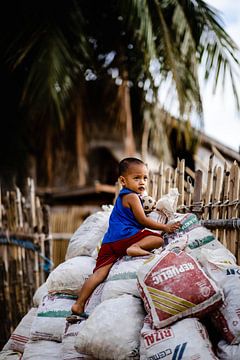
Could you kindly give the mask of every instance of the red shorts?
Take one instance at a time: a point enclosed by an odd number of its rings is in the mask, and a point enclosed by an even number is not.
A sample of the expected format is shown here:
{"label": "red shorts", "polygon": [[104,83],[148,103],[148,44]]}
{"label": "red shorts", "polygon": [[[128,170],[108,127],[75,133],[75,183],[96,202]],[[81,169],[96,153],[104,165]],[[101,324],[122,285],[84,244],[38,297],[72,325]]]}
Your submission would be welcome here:
{"label": "red shorts", "polygon": [[105,266],[106,265],[115,263],[119,258],[125,255],[126,255],[126,251],[129,247],[143,238],[147,236],[153,235],[154,236],[161,237],[161,235],[155,232],[148,230],[143,229],[136,234],[126,239],[122,239],[114,242],[102,244],[96,261],[96,265],[93,271],[94,272],[101,267]]}

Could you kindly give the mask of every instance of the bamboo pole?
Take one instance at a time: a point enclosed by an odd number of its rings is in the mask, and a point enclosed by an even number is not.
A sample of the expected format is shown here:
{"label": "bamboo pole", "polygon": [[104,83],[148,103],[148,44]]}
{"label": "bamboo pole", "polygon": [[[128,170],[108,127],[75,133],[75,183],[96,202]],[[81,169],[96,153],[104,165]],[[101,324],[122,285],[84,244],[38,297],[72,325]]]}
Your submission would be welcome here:
{"label": "bamboo pole", "polygon": [[184,179],[185,165],[185,161],[186,160],[182,159],[179,164],[178,184],[179,197],[178,198],[178,207],[184,207]]}
{"label": "bamboo pole", "polygon": [[158,184],[157,199],[160,199],[163,195],[163,191],[164,191],[163,187],[164,183],[163,184],[164,180],[164,165],[162,160],[159,167],[158,178]]}
{"label": "bamboo pole", "polygon": [[[221,192],[222,178],[222,168],[219,166],[217,166],[215,170],[215,186],[213,187],[212,204],[213,211],[212,212],[212,218],[215,219],[215,220],[219,218],[219,209]],[[216,229],[215,234],[217,238],[218,236],[218,229]]]}
{"label": "bamboo pole", "polygon": [[171,168],[168,167],[165,172],[165,194],[169,193],[169,192],[171,185],[171,170],[172,172]]}
{"label": "bamboo pole", "polygon": [[212,190],[213,176],[213,155],[212,153],[209,159],[208,172],[207,181],[207,185],[205,197],[204,201],[205,205],[204,213],[203,215],[204,219],[208,219],[209,217],[209,211],[211,195]]}
{"label": "bamboo pole", "polygon": [[3,227],[3,223],[2,216],[3,216],[2,211],[2,206],[3,208],[2,201],[2,193],[1,182],[0,184],[0,231]]}
{"label": "bamboo pole", "polygon": [[149,175],[148,188],[148,195],[151,196],[152,196],[153,192],[153,172],[151,171],[149,171]]}
{"label": "bamboo pole", "polygon": [[192,212],[193,212],[198,216],[196,217],[200,218],[202,214],[202,172],[201,170],[197,170],[196,172],[194,190],[193,197]]}

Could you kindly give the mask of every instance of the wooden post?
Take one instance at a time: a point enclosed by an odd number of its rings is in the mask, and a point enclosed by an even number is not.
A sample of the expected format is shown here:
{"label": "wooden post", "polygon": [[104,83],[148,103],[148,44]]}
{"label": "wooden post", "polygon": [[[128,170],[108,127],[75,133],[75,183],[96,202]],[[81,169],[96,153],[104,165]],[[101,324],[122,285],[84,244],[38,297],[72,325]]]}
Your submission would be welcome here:
{"label": "wooden post", "polygon": [[168,167],[165,172],[165,194],[169,193],[169,192],[171,185],[171,168]]}
{"label": "wooden post", "polygon": [[163,180],[164,172],[164,165],[162,160],[159,167],[158,182],[158,187],[157,196],[157,200],[161,198],[163,195],[163,184],[164,178]]}
{"label": "wooden post", "polygon": [[2,214],[2,205],[3,207],[2,202],[2,195],[1,182],[0,185],[0,231],[3,227]]}
{"label": "wooden post", "polygon": [[208,174],[207,181],[207,185],[204,204],[205,205],[204,214],[204,219],[208,219],[209,217],[210,202],[212,189],[213,177],[213,158],[214,154],[211,154],[211,155],[209,159]]}
{"label": "wooden post", "polygon": [[185,165],[185,161],[186,160],[182,159],[179,164],[179,168],[178,185],[179,196],[178,201],[178,207],[184,207],[184,179]]}
{"label": "wooden post", "polygon": [[16,199],[17,215],[18,221],[17,225],[17,229],[22,230],[23,230],[23,215],[22,208],[21,193],[19,188],[17,186],[16,189]]}
{"label": "wooden post", "polygon": [[197,170],[196,172],[194,188],[193,201],[192,208],[192,212],[193,212],[198,216],[196,217],[201,218],[202,212],[202,172],[201,170]]}
{"label": "wooden post", "polygon": [[151,171],[149,171],[149,175],[148,190],[148,195],[151,196],[152,196],[153,190],[153,172]]}

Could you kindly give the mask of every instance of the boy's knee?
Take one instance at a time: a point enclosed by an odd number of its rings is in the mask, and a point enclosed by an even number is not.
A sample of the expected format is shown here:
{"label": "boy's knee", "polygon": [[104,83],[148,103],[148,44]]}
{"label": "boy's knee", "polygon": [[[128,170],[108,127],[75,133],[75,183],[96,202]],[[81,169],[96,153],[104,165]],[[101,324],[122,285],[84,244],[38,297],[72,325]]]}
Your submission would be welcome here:
{"label": "boy's knee", "polygon": [[137,247],[135,245],[131,245],[130,247],[126,249],[126,253],[128,256],[132,256],[132,253],[133,247]]}
{"label": "boy's knee", "polygon": [[158,247],[162,247],[164,245],[164,241],[163,238],[159,237],[157,240],[157,245]]}

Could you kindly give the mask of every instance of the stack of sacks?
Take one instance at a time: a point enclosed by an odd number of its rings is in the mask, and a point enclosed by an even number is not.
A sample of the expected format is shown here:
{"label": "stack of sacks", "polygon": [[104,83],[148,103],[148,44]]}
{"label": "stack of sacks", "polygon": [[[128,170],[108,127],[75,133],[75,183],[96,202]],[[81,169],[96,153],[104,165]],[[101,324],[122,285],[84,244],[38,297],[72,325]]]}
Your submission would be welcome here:
{"label": "stack of sacks", "polygon": [[144,262],[146,260],[146,256],[136,257],[125,256],[120,259],[113,265],[105,282],[104,281],[104,286],[101,300],[103,301],[109,299],[118,297],[124,294],[134,295],[132,296],[140,297],[139,291],[137,285],[137,272],[140,267]]}
{"label": "stack of sacks", "polygon": [[67,260],[74,257],[84,255],[91,256],[92,252],[93,252],[97,245],[102,239],[108,227],[109,219],[113,206],[111,205],[105,205],[101,207],[103,210],[95,213],[86,218],[84,221],[75,232],[71,238],[68,246],[65,259]]}
{"label": "stack of sacks", "polygon": [[212,349],[212,346],[205,328],[197,318],[184,319],[177,322],[166,328],[158,329],[153,329],[151,321],[148,316],[146,316],[141,333],[140,360],[157,359],[192,359],[204,360],[217,359]]}
{"label": "stack of sacks", "polygon": [[88,278],[92,273],[95,266],[95,260],[87,256],[79,256],[72,259],[70,259],[59,265],[52,271],[46,281],[46,285],[48,290],[48,294],[44,296],[37,310],[36,318],[34,320],[31,329],[30,340],[34,341],[45,340],[61,342],[64,332],[66,324],[66,317],[71,314],[71,308],[76,299],[77,292],[82,286],[86,278]]}
{"label": "stack of sacks", "polygon": [[[71,314],[71,307],[76,300],[77,292],[82,286],[86,278],[88,278],[92,273],[95,266],[95,260],[88,256],[78,256],[68,260],[61,264],[52,271],[46,281],[34,296],[36,302],[40,302],[34,319],[31,326],[30,333],[30,338],[24,351],[24,359],[28,360],[41,358],[50,359],[57,359],[62,358],[62,341],[66,326],[66,317]],[[47,293],[44,297],[43,295],[46,291],[47,288]]]}
{"label": "stack of sacks", "polygon": [[66,317],[70,315],[71,307],[75,301],[76,297],[72,295],[64,294],[58,294],[52,295],[48,294],[43,298],[42,302],[38,308],[36,316],[32,324],[30,334],[30,340],[36,341],[41,340],[47,340],[52,341],[61,342],[65,327],[65,322]]}
{"label": "stack of sacks", "polygon": [[30,334],[30,330],[34,319],[36,317],[37,309],[37,308],[32,307],[28,312],[22,319],[11,335],[8,341],[3,348],[4,351],[8,350],[12,350],[18,352],[23,353],[25,348],[26,343],[29,341]]}
{"label": "stack of sacks", "polygon": [[41,302],[43,297],[47,294],[47,290],[46,283],[44,283],[35,291],[33,298],[33,305],[34,305],[22,319],[18,325],[12,333],[8,341],[3,348],[2,352],[0,354],[0,359],[9,359],[7,358],[15,359],[19,359],[20,355],[24,353],[26,345],[30,338],[30,334],[32,325],[37,313],[37,307]]}
{"label": "stack of sacks", "polygon": [[217,250],[202,249],[201,264],[208,275],[214,280],[216,284],[222,288],[225,299],[222,306],[211,314],[211,319],[215,327],[222,339],[219,343],[217,352],[219,359],[239,360],[240,356],[240,267],[236,264],[236,260],[232,253],[226,249],[215,249]]}
{"label": "stack of sacks", "polygon": [[46,285],[48,290],[48,293],[53,294],[60,293],[71,294],[76,295],[78,291],[82,286],[85,281],[93,272],[95,265],[95,260],[88,256],[77,256],[66,261],[57,266],[49,275],[46,281]]}
{"label": "stack of sacks", "polygon": [[[126,351],[134,353],[134,358],[138,358],[139,349],[139,335],[145,313],[141,302],[138,298],[140,297],[137,286],[137,271],[148,256],[134,258],[125,256],[113,265],[105,282],[99,285],[90,298],[89,302],[85,305],[85,311],[90,314],[90,318],[72,325],[67,325],[63,339],[63,360],[79,359],[87,357],[105,359],[105,350],[110,347],[112,352],[111,357],[118,359],[119,353],[126,347],[125,355],[128,360],[132,355],[126,355]],[[127,302],[131,308],[135,303],[136,309],[140,307],[143,314],[139,327],[139,320],[128,316],[124,321],[124,326],[129,327],[132,334],[129,339],[129,333],[122,334],[120,338],[118,331],[114,330],[119,319],[125,315],[119,312],[120,307],[124,307]],[[106,336],[101,335],[107,330],[102,329],[106,323],[111,324],[109,329],[110,335]],[[95,330],[99,337],[99,344],[93,345],[94,340],[96,336]],[[114,347],[120,340],[119,349],[115,355]],[[80,337],[85,328],[89,337]],[[132,344],[130,348],[125,344],[133,337]],[[98,347],[100,343],[103,348],[99,353]],[[114,300],[115,308],[108,300]],[[127,294],[129,295],[127,299],[123,298]],[[106,311],[106,306],[109,306],[109,311]],[[99,325],[95,328],[95,322]],[[113,313],[118,311],[118,315]],[[99,320],[101,318],[100,324],[98,324]],[[116,316],[120,317],[115,319]],[[96,315],[97,313],[99,318]]]}
{"label": "stack of sacks", "polygon": [[147,313],[141,333],[140,359],[142,360],[163,358],[167,360],[178,359],[197,359],[202,360],[209,359],[217,359],[208,336],[207,330],[200,320],[207,314],[211,314],[223,304],[223,295],[221,290],[210,277],[208,277],[199,264],[192,256],[179,248],[184,244],[180,243],[178,248],[175,243],[173,247],[169,246],[159,255],[154,255],[143,264],[138,271],[138,287]]}
{"label": "stack of sacks", "polygon": [[141,300],[130,295],[122,295],[116,298],[103,301],[95,308],[89,318],[85,321],[83,323],[75,342],[75,346],[78,351],[79,352],[100,360],[118,360],[139,359],[140,333],[142,327],[145,314],[144,310],[142,306]]}
{"label": "stack of sacks", "polygon": [[[3,348],[0,354],[0,359],[21,359],[25,358],[25,352],[29,350],[29,344],[33,341],[29,340],[31,339],[32,328],[37,316],[38,310],[38,306],[42,303],[42,299],[48,294],[46,283],[43,283],[36,291],[33,297],[33,305],[34,305],[22,319],[16,328],[11,335],[8,341]],[[42,352],[40,352],[38,347],[37,353],[35,353],[29,358],[36,359],[40,358]],[[36,343],[34,341],[34,346]]]}
{"label": "stack of sacks", "polygon": [[[84,320],[81,320],[76,323],[72,324],[67,323],[65,329],[62,341],[62,359],[65,360],[88,359],[92,359],[92,357],[79,353],[75,348],[75,341],[78,334],[81,330]],[[94,291],[93,293],[87,302],[85,307],[85,311],[89,314],[91,314],[95,308],[95,307],[101,303],[101,298],[104,285],[104,283],[102,283],[98,285],[98,286]]]}

